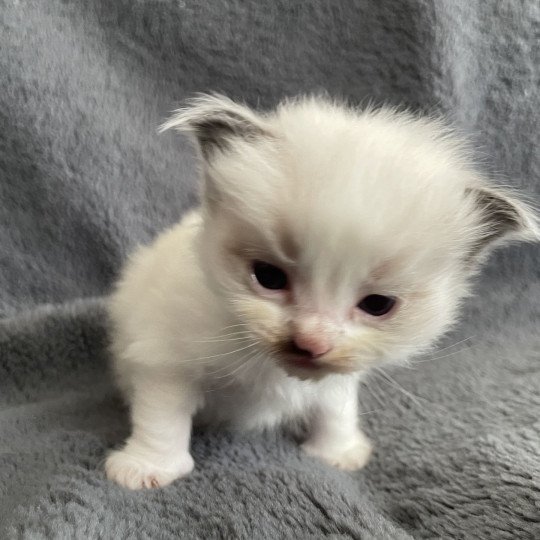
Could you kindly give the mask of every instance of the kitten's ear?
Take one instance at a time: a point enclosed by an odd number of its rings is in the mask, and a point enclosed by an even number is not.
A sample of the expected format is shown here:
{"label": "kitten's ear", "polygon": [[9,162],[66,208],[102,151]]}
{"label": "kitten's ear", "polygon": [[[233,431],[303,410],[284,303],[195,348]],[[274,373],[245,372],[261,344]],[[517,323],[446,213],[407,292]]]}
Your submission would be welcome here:
{"label": "kitten's ear", "polygon": [[504,244],[516,241],[540,241],[540,232],[538,218],[530,207],[505,190],[491,187],[478,186],[467,189],[467,195],[473,197],[473,202],[480,216],[480,228],[481,232],[473,248],[473,256],[488,254],[492,249]]}
{"label": "kitten's ear", "polygon": [[232,139],[237,138],[250,140],[260,137],[271,137],[263,118],[246,106],[238,104],[223,96],[202,94],[197,97],[188,101],[187,106],[176,111],[171,118],[160,127],[159,131],[162,132],[171,128],[181,132],[189,132],[194,134],[199,142],[204,159],[209,161],[217,150],[223,150],[229,147]]}

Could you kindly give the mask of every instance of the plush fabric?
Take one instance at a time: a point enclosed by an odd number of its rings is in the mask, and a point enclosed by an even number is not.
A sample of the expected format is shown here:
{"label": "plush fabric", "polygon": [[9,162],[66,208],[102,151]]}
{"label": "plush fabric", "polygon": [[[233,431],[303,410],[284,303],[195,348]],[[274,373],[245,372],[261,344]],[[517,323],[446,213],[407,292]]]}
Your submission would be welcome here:
{"label": "plush fabric", "polygon": [[107,482],[101,465],[107,449],[123,441],[129,421],[108,376],[107,327],[102,302],[129,251],[178,219],[196,200],[195,157],[188,139],[155,131],[168,112],[194,91],[216,90],[262,108],[275,104],[282,96],[321,90],[357,103],[383,102],[447,114],[476,145],[483,168],[499,181],[525,190],[534,202],[540,194],[539,112],[540,108],[540,4],[535,0],[488,2],[473,0],[316,1],[88,0],[33,2],[2,0],[0,10],[0,321],[0,538],[351,538],[374,539],[427,538],[540,538],[540,259],[538,246],[516,246],[493,257],[477,283],[477,296],[467,301],[461,325],[441,343],[441,351],[418,360],[414,369],[399,369],[376,375],[360,389],[364,426],[377,447],[368,468],[356,473],[339,472],[301,454],[288,433],[195,432],[192,445],[197,467],[193,474],[160,491],[130,492]]}

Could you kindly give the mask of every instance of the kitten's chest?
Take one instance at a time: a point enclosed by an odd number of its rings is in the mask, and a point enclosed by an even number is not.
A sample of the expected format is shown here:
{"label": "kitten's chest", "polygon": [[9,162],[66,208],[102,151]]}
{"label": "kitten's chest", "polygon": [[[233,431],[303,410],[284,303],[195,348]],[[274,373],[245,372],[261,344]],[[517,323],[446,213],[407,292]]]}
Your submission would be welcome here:
{"label": "kitten's chest", "polygon": [[242,372],[224,374],[220,377],[207,377],[204,390],[204,407],[200,412],[199,419],[205,423],[226,423],[241,429],[254,429],[274,426],[284,421],[296,418],[305,414],[313,400],[314,392],[313,385],[287,376],[281,369],[271,363],[269,357],[264,359]]}

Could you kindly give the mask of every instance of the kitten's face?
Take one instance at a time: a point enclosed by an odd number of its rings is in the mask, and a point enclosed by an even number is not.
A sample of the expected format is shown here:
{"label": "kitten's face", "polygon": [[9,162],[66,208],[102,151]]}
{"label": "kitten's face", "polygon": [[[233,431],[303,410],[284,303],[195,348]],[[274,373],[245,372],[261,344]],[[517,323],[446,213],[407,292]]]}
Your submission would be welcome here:
{"label": "kitten's face", "polygon": [[465,290],[465,277],[455,255],[441,246],[415,246],[418,235],[408,235],[392,228],[390,218],[376,234],[370,226],[366,235],[361,232],[366,213],[374,211],[370,205],[357,204],[364,219],[348,215],[345,201],[322,198],[312,208],[305,198],[294,199],[284,196],[280,204],[267,206],[263,198],[251,213],[246,206],[241,212],[219,211],[207,220],[205,240],[208,254],[208,271],[214,276],[225,302],[273,359],[290,374],[302,378],[318,378],[329,373],[344,373],[364,370],[385,361],[403,359],[429,345],[453,320],[456,307]]}
{"label": "kitten's face", "polygon": [[533,238],[534,220],[517,201],[484,186],[456,143],[441,136],[439,125],[383,111],[357,114],[323,102],[309,101],[281,106],[275,115],[260,117],[247,109],[217,98],[203,98],[199,105],[182,113],[168,124],[184,130],[187,124],[199,135],[205,159],[205,227],[202,239],[206,271],[239,321],[243,322],[273,359],[290,374],[303,378],[363,370],[383,362],[403,359],[429,346],[454,320],[459,301],[466,293],[468,279],[488,245],[507,237]]}

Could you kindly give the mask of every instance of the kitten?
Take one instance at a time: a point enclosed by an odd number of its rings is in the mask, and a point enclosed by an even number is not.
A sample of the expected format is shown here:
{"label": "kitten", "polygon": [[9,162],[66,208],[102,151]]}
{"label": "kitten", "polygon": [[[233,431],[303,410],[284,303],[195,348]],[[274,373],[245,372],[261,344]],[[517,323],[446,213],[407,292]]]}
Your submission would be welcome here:
{"label": "kitten", "polygon": [[188,449],[193,417],[246,429],[260,428],[303,419],[310,428],[303,450],[337,467],[351,471],[365,466],[372,447],[358,426],[357,382],[373,365],[402,360],[427,349],[455,319],[458,305],[469,289],[469,279],[492,248],[513,240],[536,240],[540,235],[532,211],[506,191],[490,186],[470,162],[467,151],[442,123],[383,108],[358,111],[315,97],[284,102],[272,113],[260,114],[220,96],[202,96],[178,112],[162,128],[194,133],[202,150],[203,205],[132,257],[110,302],[116,376],[131,406],[132,433],[122,449],[111,452],[106,462],[107,477],[132,489],[164,486],[190,472],[195,465]]}

